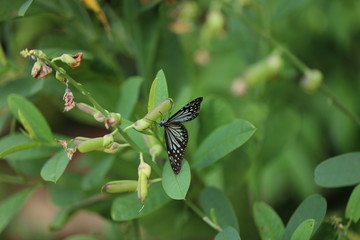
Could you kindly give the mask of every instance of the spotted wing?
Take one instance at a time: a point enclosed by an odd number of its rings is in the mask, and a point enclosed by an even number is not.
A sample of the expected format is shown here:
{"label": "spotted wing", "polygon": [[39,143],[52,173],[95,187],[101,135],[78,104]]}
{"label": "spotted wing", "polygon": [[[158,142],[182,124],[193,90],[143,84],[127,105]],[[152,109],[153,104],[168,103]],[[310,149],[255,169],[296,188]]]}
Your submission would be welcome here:
{"label": "spotted wing", "polygon": [[166,121],[169,123],[180,122],[184,122],[189,121],[194,119],[198,116],[201,102],[202,102],[203,98],[204,97],[198,97],[190,102],[173,115]]}
{"label": "spotted wing", "polygon": [[164,130],[165,134],[165,138],[167,147],[167,151],[169,158],[171,167],[172,167],[174,173],[177,174],[181,171],[182,161],[184,157],[185,151],[188,141],[188,134],[186,128],[180,123],[166,125]]}

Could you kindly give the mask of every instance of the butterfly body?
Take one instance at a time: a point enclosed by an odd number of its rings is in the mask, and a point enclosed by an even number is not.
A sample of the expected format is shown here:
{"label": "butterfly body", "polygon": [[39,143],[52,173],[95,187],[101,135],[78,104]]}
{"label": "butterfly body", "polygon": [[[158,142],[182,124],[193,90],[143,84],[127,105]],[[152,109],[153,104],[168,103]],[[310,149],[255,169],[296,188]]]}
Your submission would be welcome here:
{"label": "butterfly body", "polygon": [[202,97],[198,97],[186,105],[173,115],[167,120],[161,121],[159,125],[164,128],[165,139],[167,148],[167,151],[172,169],[175,174],[180,173],[182,161],[184,157],[185,151],[188,141],[188,133],[185,127],[182,123],[183,122],[191,121],[197,117],[199,113],[201,103],[203,99]]}

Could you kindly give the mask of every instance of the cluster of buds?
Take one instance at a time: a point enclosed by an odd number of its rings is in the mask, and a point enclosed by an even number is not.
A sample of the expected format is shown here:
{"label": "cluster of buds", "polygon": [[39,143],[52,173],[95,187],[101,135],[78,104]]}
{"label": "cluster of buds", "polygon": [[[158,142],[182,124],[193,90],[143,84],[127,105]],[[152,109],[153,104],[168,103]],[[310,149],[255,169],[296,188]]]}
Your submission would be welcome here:
{"label": "cluster of buds", "polygon": [[53,71],[51,67],[50,67],[41,60],[42,59],[48,59],[48,58],[45,53],[40,50],[33,49],[31,50],[25,49],[20,52],[21,55],[26,58],[29,57],[36,61],[34,64],[32,68],[31,75],[35,78],[40,78],[44,77],[48,75]]}
{"label": "cluster of buds", "polygon": [[160,103],[150,111],[141,119],[137,120],[136,122],[129,126],[125,128],[125,132],[129,129],[133,128],[138,131],[145,131],[152,126],[154,122],[158,119],[162,117],[162,115],[166,113],[171,110],[173,102],[172,98],[167,98]]}
{"label": "cluster of buds", "polygon": [[[80,66],[83,56],[82,52],[74,55],[66,54],[50,59],[40,50],[29,50],[25,49],[20,53],[25,57],[30,57],[35,60],[31,73],[33,77],[40,78],[52,73],[53,70],[56,70],[56,79],[66,85],[65,93],[62,99],[66,102],[64,111],[70,111],[75,105],[82,111],[92,115],[96,121],[103,122],[106,128],[118,126],[121,124],[121,114],[117,113],[101,112],[93,107],[83,103],[75,103],[73,94],[69,88],[68,83],[73,81],[67,74],[64,69],[55,65],[54,61],[60,61],[74,68]],[[70,141],[60,140],[56,141],[63,146],[68,155],[70,160],[77,149],[80,153],[86,153],[92,151],[102,151],[108,153],[117,153],[122,148],[129,146],[128,143],[122,144],[118,142],[118,139],[114,140],[114,135],[117,131],[100,137],[93,138],[81,137],[76,137]],[[151,180],[149,180],[151,173],[151,166],[144,162],[142,152],[140,155],[140,163],[138,167],[138,180],[121,180],[109,182],[102,187],[108,192],[113,193],[137,191],[139,200],[143,203],[146,199],[148,195],[148,190]],[[167,98],[147,113],[144,117],[125,129],[135,128],[138,131],[146,131],[154,122],[171,109],[173,102],[172,98]],[[152,160],[155,161],[155,158],[161,154],[162,146],[154,136],[146,136]],[[68,147],[70,142],[76,146],[72,148]],[[154,181],[159,181],[156,178]]]}

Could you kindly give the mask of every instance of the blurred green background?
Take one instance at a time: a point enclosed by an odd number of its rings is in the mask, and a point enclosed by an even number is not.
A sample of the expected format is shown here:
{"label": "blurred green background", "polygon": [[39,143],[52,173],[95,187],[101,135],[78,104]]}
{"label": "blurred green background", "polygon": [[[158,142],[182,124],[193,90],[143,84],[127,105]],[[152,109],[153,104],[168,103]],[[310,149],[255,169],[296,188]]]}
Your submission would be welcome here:
{"label": "blurred green background", "polygon": [[[196,179],[201,178],[205,186],[216,186],[224,191],[234,206],[239,222],[242,239],[258,239],[251,211],[253,201],[264,200],[276,210],[285,222],[300,202],[312,193],[321,193],[328,200],[328,215],[342,216],[351,188],[327,189],[316,187],[313,178],[314,167],[328,157],[359,150],[359,126],[330,101],[328,92],[317,89],[310,94],[299,84],[305,73],[296,61],[284,52],[281,46],[286,48],[308,68],[321,70],[325,88],[344,106],[356,115],[360,115],[360,67],[360,0],[339,1],[283,0],[161,1],[105,0],[99,2],[101,8],[95,11],[88,8],[87,1],[63,0],[6,1],[0,0],[0,121],[1,133],[4,137],[15,128],[7,104],[7,96],[13,92],[29,98],[43,113],[54,132],[71,137],[79,136],[94,137],[105,134],[106,130],[79,111],[63,112],[63,100],[64,86],[51,75],[43,79],[33,79],[30,74],[33,62],[21,57],[19,52],[24,49],[42,49],[50,58],[66,53],[84,52],[84,60],[79,68],[67,70],[70,75],[88,89],[97,101],[110,111],[118,111],[124,82],[131,76],[141,76],[141,89],[132,93],[139,96],[135,109],[127,118],[134,121],[146,114],[149,89],[158,70],[163,69],[167,79],[170,97],[174,99],[176,110],[196,96],[204,96],[204,104],[198,122],[190,125],[189,156],[211,131],[235,118],[247,120],[257,128],[255,135],[243,146],[194,176],[188,197],[196,200],[202,186]],[[127,239],[139,226],[145,239],[210,239],[215,233],[180,202],[173,202],[150,216],[123,226],[121,232],[109,219],[109,202],[96,206],[89,225],[102,227],[89,229],[85,226],[53,233],[47,229],[56,210],[48,210],[49,215],[37,217],[43,210],[39,206],[54,208],[47,199],[47,192],[64,186],[63,198],[85,194],[80,188],[82,176],[107,154],[81,155],[72,163],[63,181],[49,189],[44,188],[31,198],[16,219],[2,235],[6,239],[60,239],[75,233],[95,232],[105,239],[116,239],[120,235]],[[108,180],[136,178],[136,153],[130,151],[122,154],[123,162],[116,161],[104,178]],[[42,157],[18,163],[19,175],[28,175],[34,181],[39,178],[39,170],[46,158]],[[0,200],[17,190],[17,185],[5,183],[0,185]],[[15,173],[8,162],[0,161],[1,173]],[[26,225],[34,216],[41,220],[42,224]],[[87,100],[74,91],[77,102]],[[45,201],[44,205],[37,206],[36,201]],[[25,234],[19,233],[19,226],[24,229]],[[167,227],[170,221],[174,224],[174,228]],[[99,188],[90,189],[95,193]]]}

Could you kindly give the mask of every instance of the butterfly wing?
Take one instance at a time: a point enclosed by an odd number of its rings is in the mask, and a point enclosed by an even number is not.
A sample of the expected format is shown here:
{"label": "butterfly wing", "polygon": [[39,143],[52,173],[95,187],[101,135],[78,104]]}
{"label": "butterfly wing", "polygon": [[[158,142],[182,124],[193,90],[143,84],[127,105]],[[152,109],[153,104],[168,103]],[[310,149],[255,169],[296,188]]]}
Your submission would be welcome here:
{"label": "butterfly wing", "polygon": [[201,102],[202,102],[203,98],[204,97],[199,97],[193,100],[178,111],[167,120],[168,123],[180,122],[184,122],[189,121],[194,119],[198,116]]}
{"label": "butterfly wing", "polygon": [[170,124],[166,125],[164,130],[168,156],[169,156],[170,164],[172,168],[174,173],[177,174],[181,171],[182,161],[184,157],[185,151],[188,141],[188,134],[186,128],[180,123],[172,123],[174,124]]}

